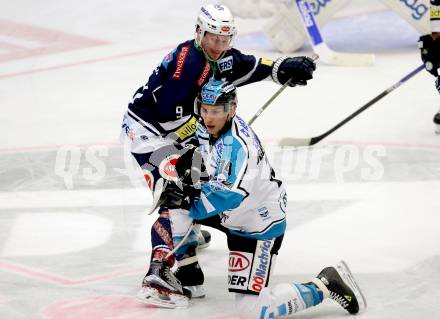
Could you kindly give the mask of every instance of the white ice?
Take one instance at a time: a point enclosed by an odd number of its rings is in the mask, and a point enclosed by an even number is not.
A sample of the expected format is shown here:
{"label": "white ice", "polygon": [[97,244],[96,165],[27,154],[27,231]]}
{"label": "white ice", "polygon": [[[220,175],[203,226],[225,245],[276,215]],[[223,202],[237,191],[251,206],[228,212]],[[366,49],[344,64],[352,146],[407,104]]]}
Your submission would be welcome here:
{"label": "white ice", "polygon": [[[0,0],[0,267],[0,318],[38,318],[61,319],[86,318],[232,318],[232,296],[227,293],[227,253],[225,237],[214,230],[212,246],[199,253],[209,295],[203,300],[197,300],[186,310],[161,310],[139,304],[133,299],[149,264],[149,228],[156,217],[145,215],[152,199],[134,163],[118,142],[120,122],[129,100],[136,89],[145,83],[151,71],[175,45],[193,36],[195,14],[203,1],[108,1]],[[376,1],[356,1],[322,30],[331,48],[341,51],[375,53],[376,65],[369,67],[338,67],[319,64],[313,80],[307,86],[285,90],[255,123],[254,128],[266,145],[271,162],[288,186],[288,227],[272,282],[308,281],[324,267],[343,259],[347,261],[370,302],[361,318],[438,318],[440,294],[440,136],[434,134],[433,116],[440,105],[432,76],[423,71],[313,148],[281,151],[274,146],[281,137],[311,137],[324,132],[421,64],[416,44],[419,35],[411,26]],[[265,20],[237,19],[239,34],[236,45],[242,51],[270,58],[279,56],[261,32]],[[239,113],[247,120],[277,90],[277,85],[269,81],[239,88]],[[322,306],[297,314],[296,318],[342,318],[348,315],[332,302],[325,302]],[[299,54],[310,54],[310,47],[306,46]]]}

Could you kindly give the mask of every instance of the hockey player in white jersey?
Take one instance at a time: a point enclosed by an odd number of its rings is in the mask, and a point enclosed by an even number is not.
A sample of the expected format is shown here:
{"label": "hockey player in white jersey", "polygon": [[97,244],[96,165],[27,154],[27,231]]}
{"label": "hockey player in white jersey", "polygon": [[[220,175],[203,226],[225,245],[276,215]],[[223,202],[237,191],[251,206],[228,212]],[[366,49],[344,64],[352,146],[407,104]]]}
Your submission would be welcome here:
{"label": "hockey player in white jersey", "polygon": [[[421,51],[421,57],[427,71],[436,77],[435,86],[440,94],[440,0],[431,0],[430,16],[431,30],[432,33],[421,36],[418,43]],[[436,126],[436,133],[440,135],[440,110],[434,117],[434,122]]]}
{"label": "hockey player in white jersey", "polygon": [[[194,38],[181,43],[164,57],[162,61],[149,77],[147,83],[138,89],[133,96],[124,115],[121,128],[122,137],[127,148],[136,160],[142,171],[148,186],[153,193],[154,203],[153,208],[158,208],[158,216],[151,228],[151,248],[150,266],[142,285],[154,284],[149,279],[163,274],[162,283],[170,276],[169,268],[175,264],[174,255],[168,255],[173,248],[171,222],[169,218],[171,208],[163,205],[160,194],[168,180],[175,180],[174,165],[176,158],[180,156],[183,146],[189,142],[195,133],[196,119],[193,114],[193,101],[203,85],[212,77],[229,81],[241,86],[268,79],[282,85],[286,83],[290,86],[306,85],[308,80],[312,79],[315,68],[315,62],[307,57],[281,57],[273,61],[242,53],[232,46],[237,33],[234,18],[226,6],[208,4],[201,7],[196,19]],[[203,285],[203,274],[196,264],[186,267],[188,273],[193,266],[192,282],[185,282],[189,285],[198,286]],[[191,250],[185,253],[190,255],[196,248],[191,245]],[[203,238],[205,242],[208,237],[204,234]],[[193,240],[194,245],[199,241]],[[200,297],[204,292],[200,291]]]}
{"label": "hockey player in white jersey", "polygon": [[[201,117],[196,134],[200,147],[191,147],[176,161],[176,169],[179,179],[174,191],[169,197],[168,205],[173,206],[174,201],[181,205],[183,199],[190,203],[188,210],[181,210],[179,215],[170,216],[173,226],[173,237],[175,245],[185,247],[182,236],[191,229],[193,223],[209,226],[218,229],[226,234],[229,251],[228,290],[235,294],[237,314],[242,318],[276,318],[287,317],[302,310],[319,304],[326,298],[332,298],[351,314],[356,314],[366,303],[346,264],[342,262],[336,267],[326,267],[318,276],[307,283],[299,284],[293,282],[268,286],[277,254],[282,242],[286,225],[286,211],[287,197],[282,181],[277,179],[258,137],[242,118],[236,115],[237,100],[235,87],[231,84],[211,79],[202,89],[195,102],[195,113]],[[173,280],[175,293],[165,292],[156,285],[146,286],[138,295],[138,299],[146,303],[167,307],[187,307],[191,292],[179,293],[186,290],[180,285],[178,280]],[[197,261],[197,256],[191,256],[188,261],[183,260],[183,266]],[[175,275],[181,279],[185,280],[180,267]]]}

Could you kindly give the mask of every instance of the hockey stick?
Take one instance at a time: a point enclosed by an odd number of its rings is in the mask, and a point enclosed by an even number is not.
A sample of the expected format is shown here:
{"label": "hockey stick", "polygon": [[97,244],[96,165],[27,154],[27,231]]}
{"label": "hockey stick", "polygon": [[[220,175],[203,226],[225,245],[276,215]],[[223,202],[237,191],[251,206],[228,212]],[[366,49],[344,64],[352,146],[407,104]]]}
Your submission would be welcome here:
{"label": "hockey stick", "polygon": [[251,126],[252,124],[260,115],[272,102],[288,85],[290,82],[290,80],[288,80],[270,97],[268,101],[266,101],[264,105],[256,112],[249,122],[248,125]]}
{"label": "hockey stick", "polygon": [[[278,89],[265,103],[253,116],[248,123],[249,126],[253,125],[252,124],[261,114],[273,101],[289,84],[292,79],[293,78],[291,78]],[[311,58],[314,62],[315,61],[319,58],[319,55],[317,54],[313,54]]]}
{"label": "hockey stick", "polygon": [[330,49],[324,41],[309,6],[308,0],[295,0],[295,2],[303,22],[304,27],[312,45],[314,52],[318,54],[323,62],[331,65],[352,66],[362,66],[374,64],[374,55],[370,54],[347,53],[337,52]]}
{"label": "hockey stick", "polygon": [[371,106],[396,89],[411,78],[424,69],[424,65],[420,65],[393,85],[379,94],[357,110],[336,125],[332,128],[320,135],[314,137],[308,138],[284,138],[277,144],[282,147],[295,146],[306,146],[313,145],[317,143],[328,136],[364,111]]}

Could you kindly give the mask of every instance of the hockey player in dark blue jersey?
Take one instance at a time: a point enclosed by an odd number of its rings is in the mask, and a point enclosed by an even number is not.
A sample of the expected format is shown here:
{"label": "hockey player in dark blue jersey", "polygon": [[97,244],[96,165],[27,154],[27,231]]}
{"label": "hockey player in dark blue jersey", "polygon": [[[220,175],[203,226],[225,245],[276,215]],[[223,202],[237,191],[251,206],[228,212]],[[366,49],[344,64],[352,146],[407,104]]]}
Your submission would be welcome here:
{"label": "hockey player in dark blue jersey", "polygon": [[[227,7],[220,5],[204,5],[197,16],[195,39],[181,43],[167,55],[150,76],[147,83],[136,91],[123,118],[122,131],[125,140],[129,145],[131,152],[142,169],[148,185],[153,192],[154,202],[159,204],[159,216],[151,229],[152,247],[151,261],[149,273],[159,268],[161,277],[169,276],[169,268],[174,264],[174,257],[168,254],[173,249],[171,216],[174,211],[161,204],[163,194],[172,194],[172,192],[161,192],[166,188],[169,181],[176,182],[174,163],[183,151],[183,147],[196,132],[196,119],[193,113],[193,102],[203,85],[212,77],[229,81],[236,86],[240,86],[267,79],[283,84],[289,81],[289,86],[306,85],[308,80],[312,79],[315,66],[313,60],[307,57],[284,57],[274,60],[262,59],[252,55],[246,55],[232,47],[236,32],[233,16]],[[187,285],[200,286],[203,282],[203,276],[196,260],[190,258],[196,253],[190,251],[184,256],[177,256],[180,265],[192,262],[191,266],[198,275],[191,276],[195,280]],[[163,282],[155,284],[163,286]],[[152,265],[157,265],[153,270]]]}

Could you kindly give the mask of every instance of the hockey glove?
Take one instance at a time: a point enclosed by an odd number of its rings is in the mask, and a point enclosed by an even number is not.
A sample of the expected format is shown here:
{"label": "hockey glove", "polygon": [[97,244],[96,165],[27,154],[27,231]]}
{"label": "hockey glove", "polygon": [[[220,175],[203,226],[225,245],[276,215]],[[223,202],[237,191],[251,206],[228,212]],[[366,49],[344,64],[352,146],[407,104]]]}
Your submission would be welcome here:
{"label": "hockey glove", "polygon": [[162,191],[160,199],[161,205],[166,207],[170,209],[182,209],[189,210],[189,209],[194,198],[200,196],[200,190],[196,189],[192,186],[188,185],[178,182],[171,181],[167,181],[163,191]]}
{"label": "hockey glove", "polygon": [[434,40],[430,34],[419,37],[418,45],[421,52],[421,58],[425,66],[425,69],[433,75],[437,77],[439,75],[438,70],[440,66],[440,40]]}
{"label": "hockey glove", "polygon": [[272,71],[272,77],[274,81],[278,83],[283,84],[290,80],[289,86],[303,85],[307,85],[307,81],[313,78],[313,73],[316,68],[316,64],[311,58],[303,56],[297,57],[282,57],[277,59],[274,64]]}
{"label": "hockey glove", "polygon": [[175,165],[176,171],[180,181],[184,184],[194,186],[192,185],[196,185],[201,181],[207,181],[207,177],[205,165],[204,165],[202,156],[198,148],[192,145],[185,145],[186,152],[180,156],[177,160]]}

